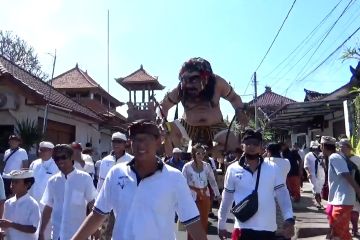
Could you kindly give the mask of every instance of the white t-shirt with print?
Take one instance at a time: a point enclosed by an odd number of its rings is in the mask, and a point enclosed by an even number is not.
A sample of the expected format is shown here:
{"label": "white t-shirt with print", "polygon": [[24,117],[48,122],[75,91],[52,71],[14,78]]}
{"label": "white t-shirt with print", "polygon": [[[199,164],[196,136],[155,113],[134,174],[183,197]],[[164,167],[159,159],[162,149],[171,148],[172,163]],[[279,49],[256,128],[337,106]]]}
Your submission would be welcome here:
{"label": "white t-shirt with print", "polygon": [[171,240],[175,240],[174,223],[175,212],[177,212],[180,221],[187,225],[199,220],[199,212],[195,203],[192,198],[189,188],[183,175],[176,169],[162,162],[163,166],[152,175],[143,179],[139,183],[135,173],[131,168],[129,164],[118,164],[113,167],[107,175],[104,184],[94,205],[94,211],[101,214],[109,214],[113,209],[115,216],[115,224],[113,232],[112,239],[135,240],[157,240],[162,239]]}
{"label": "white t-shirt with print", "polygon": [[121,158],[115,159],[115,156],[111,154],[102,159],[100,163],[99,176],[97,188],[98,191],[100,191],[106,176],[112,167],[117,164],[122,163],[126,163],[130,162],[133,158],[134,157],[126,152],[125,153],[125,154],[120,157]]}
{"label": "white t-shirt with print", "polygon": [[[255,215],[245,222],[241,222],[235,218],[235,226],[244,229],[250,229],[262,231],[274,231],[277,229],[276,222],[275,190],[284,186],[283,176],[280,169],[273,162],[265,161],[261,164],[261,170],[258,188],[258,210]],[[234,194],[234,200],[236,205],[246,197],[252,193],[255,188],[258,171],[257,169],[253,174],[248,170],[240,165],[239,162],[233,162],[228,168],[225,175],[224,186],[226,191]]]}

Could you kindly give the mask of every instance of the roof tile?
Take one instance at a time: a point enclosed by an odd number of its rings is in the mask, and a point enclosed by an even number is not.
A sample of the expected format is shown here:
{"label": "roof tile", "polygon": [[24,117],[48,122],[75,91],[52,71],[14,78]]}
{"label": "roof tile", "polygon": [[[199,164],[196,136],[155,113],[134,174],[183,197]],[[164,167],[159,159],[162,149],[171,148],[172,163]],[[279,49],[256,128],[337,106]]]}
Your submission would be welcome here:
{"label": "roof tile", "polygon": [[78,113],[82,114],[97,120],[98,122],[103,120],[94,112],[88,108],[78,103],[64,95],[51,86],[47,83],[38,78],[21,68],[16,65],[2,56],[0,56],[0,76],[3,74],[8,73],[27,87],[34,90],[45,100],[47,100],[47,97],[50,96],[49,103],[62,107],[67,108]]}
{"label": "roof tile", "polygon": [[[273,92],[272,92],[270,87],[266,87],[266,88],[265,92],[257,97],[256,102],[257,107],[279,106],[281,106],[290,103],[295,103],[296,101],[278,94]],[[254,106],[254,100],[253,100],[249,102],[250,107],[251,106]]]}

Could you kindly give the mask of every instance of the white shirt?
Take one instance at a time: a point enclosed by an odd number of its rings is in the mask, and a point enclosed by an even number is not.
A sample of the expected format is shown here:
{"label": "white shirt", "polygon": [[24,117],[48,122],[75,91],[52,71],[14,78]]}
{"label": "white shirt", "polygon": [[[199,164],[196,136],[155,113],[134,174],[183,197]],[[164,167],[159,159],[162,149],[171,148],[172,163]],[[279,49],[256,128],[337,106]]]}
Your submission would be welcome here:
{"label": "white shirt", "polygon": [[84,166],[82,166],[79,162],[74,160],[74,167],[79,170],[83,171],[87,173],[93,178],[94,178],[95,170],[94,164],[92,163],[86,162],[88,161],[84,161]]}
{"label": "white shirt", "polygon": [[175,211],[178,214],[180,221],[187,225],[199,220],[199,212],[193,200],[188,186],[181,172],[174,168],[168,165],[158,161],[158,170],[152,175],[143,179],[138,182],[136,173],[132,170],[130,166],[132,162],[128,164],[118,164],[112,168],[106,177],[104,184],[95,203],[94,211],[101,214],[107,214],[113,209],[115,216],[115,224],[113,232],[112,239],[117,240],[175,240],[174,223]]}
{"label": "white shirt", "polygon": [[33,171],[35,182],[29,191],[29,194],[39,203],[46,188],[48,180],[55,174],[60,171],[59,170],[56,164],[52,158],[48,159],[50,160],[44,161],[42,159],[38,159],[32,162],[29,168],[29,169]]}
{"label": "white shirt", "polygon": [[97,188],[97,189],[99,192],[101,188],[108,173],[113,166],[120,163],[126,163],[130,162],[133,158],[134,157],[126,152],[125,153],[125,154],[120,157],[121,158],[115,159],[115,156],[111,154],[102,159],[101,164],[100,162],[99,177]]}
{"label": "white shirt", "polygon": [[216,169],[217,171],[215,162],[214,158],[210,157],[209,158],[209,159],[211,166],[214,172],[215,170],[216,172]]}
{"label": "white shirt", "polygon": [[97,193],[90,175],[80,170],[75,169],[65,178],[63,173],[59,172],[49,179],[46,189],[42,198],[41,203],[52,208],[53,239],[58,239],[58,238],[66,240],[71,238],[73,236],[84,220],[86,216],[86,209],[89,202],[95,199]]}
{"label": "white shirt", "polygon": [[[24,160],[28,160],[28,156],[27,153],[23,148],[19,148],[14,154],[10,156],[10,157],[6,162],[5,167],[3,173],[5,173],[7,174],[14,170],[20,170],[22,167],[22,161]],[[5,161],[12,151],[13,150],[9,149],[5,151],[3,161]]]}
{"label": "white shirt", "polygon": [[[206,188],[206,190],[205,194],[210,197],[210,194],[208,186],[209,181],[210,185],[214,192],[215,196],[220,196],[220,194],[215,178],[212,167],[211,167],[209,163],[203,162],[203,171],[199,172],[197,172],[193,169],[192,165],[195,161],[190,161],[184,165],[182,172],[187,181],[188,185],[196,188],[201,189]],[[196,200],[197,196],[197,195],[196,191],[192,190],[191,190],[194,201]]]}
{"label": "white shirt", "polygon": [[[34,226],[38,231],[40,224],[40,214],[39,207],[35,199],[34,199],[28,194],[27,194],[18,199],[15,196],[7,200],[4,205],[4,213],[3,218],[22,225],[29,225]],[[37,240],[38,238],[37,232],[33,233],[33,234],[21,232],[13,228],[9,228],[5,230],[6,238],[8,240]]]}
{"label": "white shirt", "polygon": [[[311,174],[311,175],[315,176],[315,166],[316,158],[313,152],[310,152],[306,154],[304,160],[304,168],[308,168]],[[319,164],[318,165],[318,174],[320,171],[324,171],[323,167]],[[320,159],[318,155],[317,157]]]}
{"label": "white shirt", "polygon": [[274,162],[278,167],[281,172],[282,177],[283,179],[283,183],[286,183],[287,176],[290,170],[291,166],[289,160],[284,158],[270,157],[270,158],[268,157],[263,160],[267,161]]}
{"label": "white shirt", "polygon": [[84,154],[82,153],[81,155],[83,160],[88,163],[94,165],[94,163],[92,157],[88,154]]}
{"label": "white shirt", "polygon": [[[313,187],[312,191],[315,193],[320,193],[322,188],[325,181],[325,171],[319,162],[318,164],[317,175],[316,172],[315,166],[316,162],[316,158],[314,154],[315,153],[310,152],[306,154],[304,160],[304,168],[308,168],[308,169],[310,172],[311,176],[310,183],[311,183]],[[319,156],[318,157],[320,160]]]}
{"label": "white shirt", "polygon": [[[248,229],[268,231],[274,231],[277,229],[276,222],[276,211],[274,194],[276,189],[284,186],[283,176],[280,169],[272,162],[264,161],[261,166],[261,170],[258,188],[258,210],[255,215],[245,222],[241,222],[235,218],[235,225],[242,229]],[[253,174],[245,167],[240,166],[239,162],[233,162],[228,168],[225,175],[224,186],[226,191],[234,194],[234,198],[235,204],[237,204],[250,194],[252,193],[255,188],[258,169]]]}

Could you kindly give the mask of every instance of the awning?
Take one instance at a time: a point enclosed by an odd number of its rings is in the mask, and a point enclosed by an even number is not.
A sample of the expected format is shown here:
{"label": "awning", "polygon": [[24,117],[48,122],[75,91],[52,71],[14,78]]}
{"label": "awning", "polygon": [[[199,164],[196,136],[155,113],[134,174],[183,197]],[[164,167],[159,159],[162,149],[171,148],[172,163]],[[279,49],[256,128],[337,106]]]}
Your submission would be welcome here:
{"label": "awning", "polygon": [[309,127],[315,123],[319,123],[324,122],[324,116],[328,114],[335,113],[336,111],[343,110],[343,99],[337,100],[319,101],[309,102],[291,103],[284,106],[270,115],[268,125],[270,128],[274,128],[287,130],[291,130],[296,128]]}

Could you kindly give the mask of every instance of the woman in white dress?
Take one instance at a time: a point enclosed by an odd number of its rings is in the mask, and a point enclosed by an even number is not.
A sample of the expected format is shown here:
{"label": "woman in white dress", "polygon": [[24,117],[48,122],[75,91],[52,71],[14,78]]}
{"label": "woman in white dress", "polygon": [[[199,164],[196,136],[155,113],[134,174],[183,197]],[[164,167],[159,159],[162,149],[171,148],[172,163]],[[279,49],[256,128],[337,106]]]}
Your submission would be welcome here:
{"label": "woman in white dress", "polygon": [[[209,183],[214,192],[216,198],[219,199],[220,198],[220,194],[215,178],[212,168],[209,163],[204,162],[205,150],[201,145],[197,144],[192,148],[192,160],[184,165],[182,172],[186,179],[192,193],[193,198],[196,203],[200,213],[200,218],[203,228],[207,233],[208,223],[208,215],[210,208],[210,192],[208,187],[208,183]],[[188,234],[188,240],[192,239]]]}

